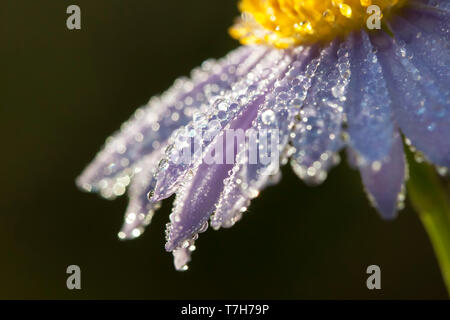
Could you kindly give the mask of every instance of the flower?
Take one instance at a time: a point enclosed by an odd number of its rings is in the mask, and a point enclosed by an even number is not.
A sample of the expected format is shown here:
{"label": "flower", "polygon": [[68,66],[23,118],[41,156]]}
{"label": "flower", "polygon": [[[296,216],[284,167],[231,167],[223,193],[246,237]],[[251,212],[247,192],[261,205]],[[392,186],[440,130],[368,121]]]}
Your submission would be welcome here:
{"label": "flower", "polygon": [[[222,143],[222,139],[229,130],[255,131],[259,138],[253,141],[260,153],[277,154],[280,166],[289,162],[298,176],[307,183],[318,184],[326,179],[328,171],[339,162],[339,152],[345,148],[351,166],[359,170],[369,198],[383,218],[394,219],[404,199],[404,185],[408,175],[401,135],[412,150],[444,172],[450,165],[450,67],[449,40],[450,4],[445,0],[372,0],[297,1],[293,0],[241,0],[240,7],[244,14],[229,32],[244,44],[219,61],[209,60],[193,71],[190,79],[180,79],[160,97],[152,98],[146,106],[139,108],[117,133],[108,139],[104,148],[78,179],[77,184],[85,190],[99,192],[105,199],[123,195],[128,187],[129,203],[119,238],[127,239],[139,237],[164,198],[177,194],[166,232],[166,250],[174,253],[175,269],[186,270],[197,236],[210,225],[215,229],[231,226],[240,219],[253,198],[265,187],[279,181],[279,164],[248,161],[251,144],[235,148],[232,162],[205,162],[205,158]],[[375,4],[384,30],[367,30],[366,21],[370,15],[366,11]],[[264,131],[271,137],[277,137],[277,145],[263,144],[260,133]],[[182,150],[191,152],[187,160],[179,161]]]}

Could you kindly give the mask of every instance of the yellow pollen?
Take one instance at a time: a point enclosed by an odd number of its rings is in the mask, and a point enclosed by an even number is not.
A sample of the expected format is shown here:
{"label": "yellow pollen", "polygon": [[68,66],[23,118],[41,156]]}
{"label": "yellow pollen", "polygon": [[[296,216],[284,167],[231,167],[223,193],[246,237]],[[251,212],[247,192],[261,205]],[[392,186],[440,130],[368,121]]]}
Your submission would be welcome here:
{"label": "yellow pollen", "polygon": [[230,30],[231,36],[241,41],[242,44],[265,44],[281,48],[288,48],[293,46],[321,42],[327,42],[339,36],[344,36],[354,30],[365,28],[367,20],[372,13],[366,13],[369,6],[376,5],[381,11],[381,18],[386,19],[397,9],[405,4],[407,0],[240,0],[239,6],[242,16]]}
{"label": "yellow pollen", "polygon": [[348,18],[351,18],[352,14],[352,10],[350,6],[346,4],[340,4],[339,6],[340,10],[340,13],[344,16]]}

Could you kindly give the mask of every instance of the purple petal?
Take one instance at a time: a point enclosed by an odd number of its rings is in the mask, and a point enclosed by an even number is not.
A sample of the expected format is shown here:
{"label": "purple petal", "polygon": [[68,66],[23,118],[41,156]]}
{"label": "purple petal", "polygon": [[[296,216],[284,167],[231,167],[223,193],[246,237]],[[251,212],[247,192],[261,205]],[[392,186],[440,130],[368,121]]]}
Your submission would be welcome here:
{"label": "purple petal", "polygon": [[236,222],[240,220],[244,212],[246,212],[251,202],[251,200],[258,196],[260,191],[264,188],[270,185],[273,185],[279,182],[281,178],[281,172],[279,171],[271,175],[265,174],[259,174],[258,179],[250,180],[249,181],[246,169],[248,169],[249,165],[245,165],[242,167],[236,165],[232,170],[232,172],[230,176],[224,180],[224,188],[215,209],[214,214],[211,218],[211,225],[216,231],[222,227],[225,228],[231,228]]}
{"label": "purple petal", "polygon": [[[440,88],[441,92],[448,95],[450,84],[450,13],[445,21],[438,17],[428,17],[426,20],[424,15],[414,15],[415,20],[411,20],[412,16],[407,20],[400,17],[396,18],[390,26],[396,36],[397,41],[404,45],[409,59],[421,72],[425,72],[429,74]],[[440,25],[438,29],[435,25]]]}
{"label": "purple petal", "polygon": [[195,250],[195,247],[196,246],[192,245],[188,248],[183,248],[175,249],[173,252],[175,269],[178,271],[184,271],[188,270],[188,264],[191,260],[191,252]]}
{"label": "purple petal", "polygon": [[144,160],[137,164],[136,168],[138,172],[132,179],[128,192],[129,198],[129,203],[125,215],[124,223],[118,235],[121,240],[138,238],[144,231],[146,226],[150,223],[155,211],[160,208],[160,203],[150,203],[147,194],[152,187],[148,185],[148,184],[156,169],[156,159],[158,159],[159,155],[158,153],[146,157]]}
{"label": "purple petal", "polygon": [[239,178],[236,177],[236,172],[235,172],[224,180],[224,188],[217,204],[214,214],[211,218],[211,225],[216,231],[221,227],[228,228],[232,227],[235,223],[241,219],[242,215],[247,209],[250,204],[250,199],[245,194],[241,186],[242,182]]}
{"label": "purple petal", "polygon": [[308,66],[310,75],[305,77],[305,81],[300,87],[307,90],[306,100],[300,105],[299,118],[292,133],[292,144],[295,148],[291,163],[295,173],[302,179],[309,183],[316,184],[325,180],[328,171],[331,166],[337,163],[337,153],[343,144],[341,140],[341,129],[344,117],[343,108],[349,75],[349,66],[347,50],[344,46],[338,50],[337,42],[334,42],[322,50],[320,56]]}
{"label": "purple petal", "polygon": [[[214,210],[224,188],[224,181],[229,175],[229,171],[233,168],[234,164],[227,164],[225,161],[221,164],[209,164],[206,162],[202,162],[197,169],[193,177],[185,177],[184,182],[177,194],[172,213],[170,217],[171,222],[168,226],[167,231],[167,236],[166,251],[172,251],[178,247],[186,248],[190,246],[197,234],[206,230],[209,217]],[[240,129],[245,130],[251,127],[251,125],[257,114],[258,108],[265,101],[259,99],[247,107],[231,124],[230,129]],[[235,155],[238,147],[233,143],[226,143],[223,156],[229,153],[229,149],[233,147]],[[217,144],[221,139],[216,139]]]}
{"label": "purple petal", "polygon": [[[443,91],[430,72],[416,60],[412,59],[414,52],[409,52],[404,43],[394,40],[387,36],[373,38],[380,50],[379,59],[380,59],[390,95],[393,101],[393,111],[394,117],[400,128],[413,145],[424,154],[427,159],[440,166],[450,167],[450,121],[450,101],[448,88]],[[431,49],[429,54],[433,55]]]}
{"label": "purple petal", "polygon": [[[427,6],[423,7],[419,7],[418,9],[423,10],[428,9],[438,11],[436,10],[442,11],[440,10],[445,11],[450,13],[450,2],[447,0],[418,0],[421,2],[425,5]],[[416,6],[412,6],[413,9]]]}
{"label": "purple petal", "polygon": [[360,165],[359,168],[363,183],[368,194],[374,205],[380,213],[384,219],[392,219],[396,217],[397,209],[399,204],[404,198],[404,183],[406,175],[406,167],[402,141],[401,137],[399,133],[395,133],[389,156],[381,162],[375,162],[371,164]]}
{"label": "purple petal", "polygon": [[345,110],[347,118],[349,139],[349,145],[357,152],[359,161],[370,163],[376,161],[380,161],[388,155],[391,148],[393,132],[393,123],[391,107],[391,102],[381,66],[377,56],[376,49],[372,44],[366,32],[355,35],[355,37],[350,55],[351,70],[352,74],[350,83],[347,101],[345,105]]}

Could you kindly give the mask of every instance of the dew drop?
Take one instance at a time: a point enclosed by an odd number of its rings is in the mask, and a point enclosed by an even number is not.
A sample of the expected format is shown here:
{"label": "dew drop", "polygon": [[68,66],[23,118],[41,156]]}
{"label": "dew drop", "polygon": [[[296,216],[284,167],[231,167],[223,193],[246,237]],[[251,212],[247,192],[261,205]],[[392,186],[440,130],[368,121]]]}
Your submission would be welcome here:
{"label": "dew drop", "polygon": [[261,116],[261,119],[264,124],[268,125],[272,124],[275,120],[275,116],[276,118],[274,111],[273,111],[269,109],[263,112]]}
{"label": "dew drop", "polygon": [[163,159],[159,162],[158,167],[158,169],[161,170],[165,170],[169,167],[169,163],[168,163],[167,159]]}

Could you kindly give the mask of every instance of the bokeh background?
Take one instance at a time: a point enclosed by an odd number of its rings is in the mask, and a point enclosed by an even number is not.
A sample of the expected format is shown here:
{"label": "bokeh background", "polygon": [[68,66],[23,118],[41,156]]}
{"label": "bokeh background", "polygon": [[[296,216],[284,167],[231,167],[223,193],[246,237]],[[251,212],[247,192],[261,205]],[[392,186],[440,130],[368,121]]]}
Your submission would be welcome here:
{"label": "bokeh background", "polygon": [[[122,198],[111,202],[77,190],[73,181],[105,141],[137,107],[147,102],[149,97],[167,89],[178,76],[184,75],[208,57],[219,58],[238,45],[226,33],[237,13],[235,1],[225,0],[156,1],[144,0],[27,0],[2,0],[0,7],[0,118],[1,124],[0,173],[0,298],[131,299],[263,298],[268,299],[414,299],[447,298],[446,293],[430,243],[414,211],[408,206],[394,222],[383,222],[369,205],[356,172],[341,164],[321,187],[306,187],[286,166],[281,184],[264,191],[241,221],[233,229],[208,232],[200,236],[188,273],[174,272],[171,255],[164,251],[164,226],[168,219],[172,199],[166,201],[143,236],[131,242],[118,242],[117,235],[128,199]],[[77,3],[82,9],[82,30],[69,32],[66,27],[66,7]],[[82,291],[66,290],[66,267],[73,263],[82,268]],[[382,271],[382,291],[369,291],[366,287],[366,266],[378,264]]]}

